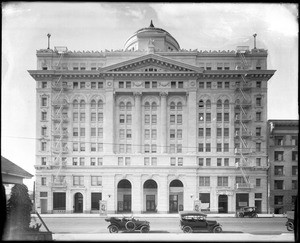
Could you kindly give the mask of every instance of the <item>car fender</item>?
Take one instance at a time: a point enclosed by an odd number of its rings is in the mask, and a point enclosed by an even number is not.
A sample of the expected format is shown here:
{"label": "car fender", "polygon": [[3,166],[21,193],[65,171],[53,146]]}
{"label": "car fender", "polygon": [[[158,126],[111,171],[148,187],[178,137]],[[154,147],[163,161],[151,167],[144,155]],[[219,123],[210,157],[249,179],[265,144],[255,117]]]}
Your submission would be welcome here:
{"label": "car fender", "polygon": [[109,224],[107,228],[111,227],[112,226],[116,226],[118,228],[120,227],[116,224],[110,224],[110,226]]}

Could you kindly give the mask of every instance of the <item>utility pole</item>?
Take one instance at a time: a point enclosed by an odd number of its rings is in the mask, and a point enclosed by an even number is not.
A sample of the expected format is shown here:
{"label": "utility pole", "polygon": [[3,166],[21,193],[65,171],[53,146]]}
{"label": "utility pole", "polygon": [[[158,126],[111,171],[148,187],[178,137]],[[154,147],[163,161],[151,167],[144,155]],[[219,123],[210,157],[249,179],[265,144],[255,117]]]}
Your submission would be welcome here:
{"label": "utility pole", "polygon": [[256,38],[257,34],[256,33],[253,35],[254,39],[254,49],[256,49]]}
{"label": "utility pole", "polygon": [[48,39],[48,48],[46,49],[50,49],[50,40],[51,34],[48,33],[47,35]]}

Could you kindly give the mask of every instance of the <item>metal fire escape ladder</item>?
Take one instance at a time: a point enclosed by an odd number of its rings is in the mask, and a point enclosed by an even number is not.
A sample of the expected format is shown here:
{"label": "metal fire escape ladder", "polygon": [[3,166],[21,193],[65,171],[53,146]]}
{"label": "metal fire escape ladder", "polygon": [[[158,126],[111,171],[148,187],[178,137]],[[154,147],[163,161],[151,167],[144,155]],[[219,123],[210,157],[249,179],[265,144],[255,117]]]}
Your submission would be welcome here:
{"label": "metal fire escape ladder", "polygon": [[[54,110],[54,115],[52,116],[53,128],[52,133],[54,146],[52,146],[53,165],[56,169],[57,166],[58,168],[54,177],[54,183],[59,184],[61,183],[60,179],[60,175],[61,171],[66,165],[62,158],[64,153],[67,152],[64,147],[64,142],[65,132],[63,128],[63,124],[68,121],[63,115],[63,109],[69,105],[62,99],[63,91],[67,88],[62,82],[62,74],[60,74],[57,80],[53,82],[52,87],[53,94],[54,98],[52,100],[52,106]],[[61,62],[65,53],[67,49],[63,48],[66,50],[55,50],[60,55],[59,60],[57,64],[54,68],[55,71],[60,70]]]}

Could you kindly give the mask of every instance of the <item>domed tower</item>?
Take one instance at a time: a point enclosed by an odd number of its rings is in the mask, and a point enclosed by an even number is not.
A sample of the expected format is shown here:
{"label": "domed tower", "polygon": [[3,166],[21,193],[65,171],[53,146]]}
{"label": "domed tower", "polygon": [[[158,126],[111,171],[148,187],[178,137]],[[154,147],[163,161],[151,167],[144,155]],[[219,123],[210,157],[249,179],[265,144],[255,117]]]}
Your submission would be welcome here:
{"label": "domed tower", "polygon": [[159,51],[179,51],[180,47],[178,43],[174,37],[166,31],[160,28],[158,28],[154,27],[152,20],[151,21],[150,26],[145,28],[140,29],[134,33],[131,37],[128,38],[124,45],[124,49],[127,50],[145,50],[150,52]]}

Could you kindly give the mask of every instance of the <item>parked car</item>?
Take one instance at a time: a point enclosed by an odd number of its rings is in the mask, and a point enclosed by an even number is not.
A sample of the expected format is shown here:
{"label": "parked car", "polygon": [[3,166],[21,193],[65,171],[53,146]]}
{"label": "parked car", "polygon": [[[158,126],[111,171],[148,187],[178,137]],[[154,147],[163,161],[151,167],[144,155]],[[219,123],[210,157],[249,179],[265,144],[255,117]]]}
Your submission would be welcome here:
{"label": "parked car", "polygon": [[237,217],[249,217],[251,218],[258,217],[258,215],[255,209],[257,208],[255,207],[242,207],[237,213]]}
{"label": "parked car", "polygon": [[217,223],[217,221],[213,220],[206,220],[206,214],[200,212],[192,211],[183,211],[179,213],[180,219],[180,226],[184,233],[203,232],[207,232],[218,233],[222,232],[222,229],[221,224]]}
{"label": "parked car", "polygon": [[285,225],[286,225],[288,231],[293,231],[294,229],[294,219],[290,218],[288,218],[288,220]]}
{"label": "parked car", "polygon": [[138,220],[133,217],[109,217],[104,220],[111,223],[110,224],[108,227],[110,233],[117,233],[120,231],[130,232],[134,231],[138,231],[141,233],[148,233],[150,229],[150,223],[147,221],[142,220]]}

